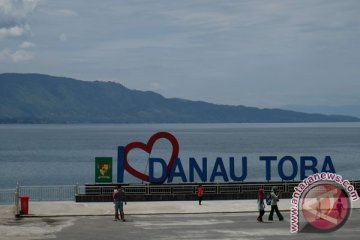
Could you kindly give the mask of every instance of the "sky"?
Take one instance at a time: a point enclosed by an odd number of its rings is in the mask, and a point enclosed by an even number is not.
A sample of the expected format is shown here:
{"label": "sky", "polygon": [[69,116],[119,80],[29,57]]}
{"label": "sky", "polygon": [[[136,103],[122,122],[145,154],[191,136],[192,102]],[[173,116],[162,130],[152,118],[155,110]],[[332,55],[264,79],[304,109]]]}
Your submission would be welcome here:
{"label": "sky", "polygon": [[285,0],[223,0],[88,0],[0,0],[0,73],[12,72],[21,73],[39,73],[91,81],[97,80],[118,82],[131,89],[155,91],[168,98],[179,98],[223,104],[252,106],[263,108],[275,108],[287,105],[318,105],[327,106],[360,105],[360,0]]}

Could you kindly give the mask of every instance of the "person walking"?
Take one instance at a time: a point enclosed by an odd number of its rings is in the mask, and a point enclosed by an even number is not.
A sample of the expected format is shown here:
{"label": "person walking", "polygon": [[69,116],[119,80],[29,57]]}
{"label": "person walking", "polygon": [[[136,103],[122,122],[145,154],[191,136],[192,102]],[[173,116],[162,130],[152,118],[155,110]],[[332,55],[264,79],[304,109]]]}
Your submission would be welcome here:
{"label": "person walking", "polygon": [[197,193],[199,204],[200,206],[202,201],[204,190],[203,192],[203,188],[201,184],[199,184],[197,189]]}
{"label": "person walking", "polygon": [[276,212],[277,216],[279,219],[279,221],[283,221],[283,219],[284,219],[279,210],[277,204],[279,200],[279,197],[280,193],[278,193],[277,188],[276,186],[273,186],[270,194],[271,196],[271,209],[268,220],[271,221],[273,221],[273,217],[274,211]]}
{"label": "person walking", "polygon": [[342,211],[344,208],[342,203],[341,198],[338,198],[338,201],[336,205],[336,208],[338,212],[337,218],[339,219],[343,219],[342,216]]}
{"label": "person walking", "polygon": [[114,221],[120,220],[119,217],[119,211],[120,213],[120,217],[123,222],[125,222],[123,206],[124,203],[127,204],[125,190],[120,186],[115,189],[118,191],[114,191],[113,196],[113,198],[115,206],[115,217]]}
{"label": "person walking", "polygon": [[259,211],[259,215],[257,219],[258,222],[263,222],[263,218],[262,218],[265,212],[264,194],[264,189],[259,189],[258,191],[257,206]]}
{"label": "person walking", "polygon": [[115,195],[118,191],[118,187],[115,187],[115,188],[112,195],[114,205],[115,213],[115,217],[114,221],[120,220],[119,217],[119,213],[117,209],[116,210],[115,201]]}

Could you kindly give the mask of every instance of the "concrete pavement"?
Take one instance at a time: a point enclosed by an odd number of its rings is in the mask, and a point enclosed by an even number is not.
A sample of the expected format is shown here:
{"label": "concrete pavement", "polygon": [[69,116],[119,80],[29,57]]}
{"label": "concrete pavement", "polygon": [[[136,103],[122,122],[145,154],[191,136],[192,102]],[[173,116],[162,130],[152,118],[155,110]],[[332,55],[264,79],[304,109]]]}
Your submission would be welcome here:
{"label": "concrete pavement", "polygon": [[[204,201],[200,207],[196,201],[129,202],[125,207],[126,223],[113,221],[113,203],[109,202],[105,203],[46,202],[29,202],[30,214],[23,218],[15,219],[14,214],[14,207],[10,205],[0,205],[0,235],[3,240],[53,239],[100,239],[114,236],[118,239],[241,239],[273,239],[275,231],[278,239],[286,239],[290,237],[296,239],[304,239],[304,234],[294,235],[289,233],[289,212],[284,211],[290,209],[290,199],[280,199],[279,207],[285,217],[285,221],[266,222],[270,207],[266,207],[265,221],[263,225],[256,222],[257,211],[256,206],[256,200]],[[360,201],[353,203],[354,210],[349,222],[340,230],[330,234],[311,234],[311,239],[355,239],[359,235],[358,224],[360,217]]]}
{"label": "concrete pavement", "polygon": [[[129,202],[124,206],[124,210],[127,215],[152,214],[184,214],[215,213],[251,212],[257,211],[256,200],[225,200],[221,201],[203,201],[201,206],[197,201],[168,201],[146,202]],[[112,215],[114,211],[113,207],[113,203],[109,202],[105,203],[85,203],[63,202],[34,202],[30,204],[30,216],[86,216],[93,215],[91,216]],[[290,206],[288,199],[284,199],[279,202],[280,209],[289,210]]]}
{"label": "concrete pavement", "polygon": [[80,239],[92,240],[105,239],[148,240],[152,239],[161,240],[186,240],[190,239],[203,240],[276,240],[290,240],[288,239],[301,240],[305,239],[320,240],[358,239],[359,233],[358,223],[360,219],[359,210],[354,210],[354,214],[342,228],[334,232],[321,234],[317,233],[300,233],[294,234],[290,233],[289,212],[283,212],[285,219],[284,221],[267,221],[268,212],[266,215],[264,224],[256,222],[257,213],[224,213],[202,214],[179,214],[149,215],[134,215],[128,216],[126,222],[112,221],[112,218],[104,216],[77,217],[71,226],[63,228],[60,232],[53,233],[57,240]]}
{"label": "concrete pavement", "polygon": [[[156,214],[189,214],[212,213],[226,213],[249,212],[257,212],[256,200],[226,200],[206,201],[205,199],[200,207],[197,201],[168,201],[146,202],[128,202],[128,204],[124,206],[124,210],[127,215]],[[68,216],[101,216],[112,215],[114,210],[112,202],[81,203],[61,201],[47,202],[35,202],[29,201],[29,215],[24,215],[24,217],[45,217]],[[2,206],[0,204],[0,217],[14,217],[14,207],[9,205]],[[290,210],[290,199],[281,199],[278,204],[280,210],[286,211]],[[360,208],[360,201],[353,202],[353,208]],[[270,211],[270,206],[266,206],[266,211]]]}

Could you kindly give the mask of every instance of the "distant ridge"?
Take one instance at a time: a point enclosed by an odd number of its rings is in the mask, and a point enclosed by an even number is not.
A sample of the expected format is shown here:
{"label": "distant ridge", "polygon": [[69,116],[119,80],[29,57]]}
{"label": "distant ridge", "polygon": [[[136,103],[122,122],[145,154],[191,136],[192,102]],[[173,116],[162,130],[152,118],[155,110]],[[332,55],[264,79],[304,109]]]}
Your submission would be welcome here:
{"label": "distant ridge", "polygon": [[347,122],[360,121],[357,117],[337,115],[311,114],[278,109],[261,109],[253,107],[221,105],[198,101],[192,101],[181,99],[168,99],[156,93],[148,91],[131,90],[118,83],[97,81],[91,82],[39,74],[27,74],[5,73],[0,75],[0,123],[232,123],[297,122]]}

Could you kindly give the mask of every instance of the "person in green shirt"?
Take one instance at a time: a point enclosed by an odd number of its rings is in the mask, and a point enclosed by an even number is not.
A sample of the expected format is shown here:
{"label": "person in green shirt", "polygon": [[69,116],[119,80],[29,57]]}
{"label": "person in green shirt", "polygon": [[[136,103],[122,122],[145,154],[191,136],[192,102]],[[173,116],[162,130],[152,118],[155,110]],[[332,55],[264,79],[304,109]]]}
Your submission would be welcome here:
{"label": "person in green shirt", "polygon": [[271,196],[271,209],[268,220],[271,221],[273,221],[273,217],[274,211],[275,211],[279,219],[279,221],[283,221],[284,218],[283,217],[278,208],[277,202],[279,201],[279,197],[280,193],[279,194],[278,190],[276,186],[273,186],[270,194]]}

